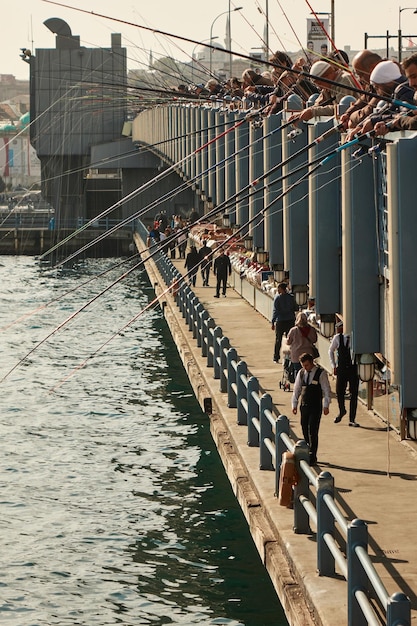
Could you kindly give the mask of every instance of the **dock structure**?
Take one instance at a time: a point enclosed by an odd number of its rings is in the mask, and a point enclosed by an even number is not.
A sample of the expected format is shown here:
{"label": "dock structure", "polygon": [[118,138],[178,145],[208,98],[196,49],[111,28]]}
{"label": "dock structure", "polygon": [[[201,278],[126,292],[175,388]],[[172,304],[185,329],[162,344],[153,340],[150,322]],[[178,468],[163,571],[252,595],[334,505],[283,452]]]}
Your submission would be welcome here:
{"label": "dock structure", "polygon": [[[241,101],[170,100],[128,114],[123,108],[91,115],[97,102],[110,100],[115,85],[126,94],[126,53],[119,34],[112,34],[110,50],[84,48],[66,23],[54,17],[45,24],[56,36],[56,49],[38,49],[30,56],[31,86],[31,140],[42,163],[42,192],[55,211],[54,238],[63,239],[68,221],[89,225],[85,236],[94,241],[95,224],[109,216],[124,226],[136,223],[141,235],[134,238],[146,261],[146,267],[198,399],[210,417],[213,436],[260,553],[292,625],[409,625],[417,616],[414,531],[417,502],[414,493],[416,479],[417,401],[416,369],[417,335],[414,331],[417,300],[415,285],[415,253],[417,226],[414,204],[414,172],[417,155],[417,137],[410,131],[391,132],[384,140],[367,137],[347,142],[337,123],[349,102],[340,101],[333,117],[317,118],[293,128],[288,120],[292,111],[302,106],[293,93],[287,100],[282,111],[268,117]],[[298,421],[290,414],[290,394],[278,388],[283,366],[272,363],[273,334],[270,325],[273,296],[279,282],[286,281],[300,307],[314,297],[321,365],[330,371],[327,349],[337,321],[343,320],[360,378],[359,428],[346,428],[346,422],[322,418],[318,470],[306,466]],[[177,280],[183,261],[173,261],[172,268],[147,257],[146,228],[161,211],[170,216],[196,214],[218,229],[224,226],[233,258],[232,287],[225,298],[213,299],[213,286],[187,291],[179,313],[177,295],[167,287],[166,278]],[[302,480],[295,490],[294,510],[278,506],[277,481],[284,441],[294,450]],[[237,417],[228,377],[239,363],[245,363],[231,389],[245,410],[248,424]],[[195,322],[203,323],[210,346],[198,345]],[[286,416],[289,431],[277,434],[273,416]],[[244,401],[234,390],[244,378],[250,392]],[[200,307],[184,326],[184,311],[197,302]],[[2,236],[18,246],[17,231]],[[346,543],[346,558],[332,554]],[[336,532],[326,511],[334,508]],[[259,401],[266,423],[256,413]],[[372,581],[373,594],[361,575]],[[131,241],[132,231],[126,231],[126,243]],[[222,362],[227,351],[232,362]]]}
{"label": "dock structure", "polygon": [[[345,144],[343,135],[337,130],[336,118],[316,118],[314,123],[304,124],[298,133],[289,132],[288,118],[293,104],[290,97],[286,110],[265,119],[255,111],[229,110],[222,103],[204,104],[177,104],[143,111],[132,122],[132,139],[135,144],[154,153],[195,191],[195,204],[202,218],[207,215],[220,226],[224,221],[245,245],[244,257],[245,267],[257,271],[260,288],[262,270],[270,270],[276,279],[287,281],[300,306],[306,305],[307,297],[314,297],[321,334],[327,338],[333,335],[336,321],[343,320],[345,331],[351,335],[350,347],[362,376],[361,394],[369,408],[374,408],[405,437],[417,418],[417,386],[414,382],[417,335],[409,332],[417,305],[417,291],[414,287],[414,243],[417,239],[417,223],[414,212],[411,168],[417,156],[417,139],[412,131],[398,131],[389,135],[389,141],[370,139]],[[219,128],[219,134],[211,137],[208,129]]]}
{"label": "dock structure", "polygon": [[[255,544],[276,589],[291,625],[349,626],[379,622],[351,616],[354,610],[340,563],[329,574],[324,571],[317,554],[318,538],[315,522],[308,524],[310,532],[294,532],[294,510],[279,505],[274,468],[261,468],[259,447],[248,444],[248,425],[238,424],[237,409],[231,407],[228,393],[221,390],[223,384],[209,366],[191,325],[179,308],[177,289],[184,271],[183,260],[166,260],[177,273],[177,286],[170,288],[160,262],[148,257],[149,253],[142,238],[136,234],[135,240],[144,260],[148,274],[198,400],[209,416],[212,434],[236,496],[248,523]],[[401,441],[398,433],[361,403],[356,417],[361,428],[349,429],[347,419],[336,425],[333,420],[337,412],[337,403],[333,398],[329,417],[323,416],[321,424],[318,463],[312,470],[316,482],[334,480],[334,499],[342,518],[336,522],[338,540],[344,523],[351,529],[369,532],[367,551],[380,587],[386,589],[388,605],[397,598],[411,609],[411,621],[417,620],[417,576],[415,568],[417,550],[412,539],[417,513],[417,502],[413,495],[417,478],[417,445],[412,441]],[[247,379],[257,378],[260,396],[271,396],[274,414],[289,417],[289,437],[296,445],[302,436],[299,417],[291,414],[291,394],[279,387],[283,366],[272,362],[274,337],[268,320],[234,289],[228,289],[226,298],[214,299],[215,286],[203,287],[199,276],[196,286],[185,299],[198,301],[197,309],[212,329],[220,328],[228,346],[236,352],[236,359],[247,367]],[[383,624],[412,624],[406,619],[391,620],[380,614],[374,594],[367,591],[376,612]],[[230,282],[241,281],[235,271]]]}

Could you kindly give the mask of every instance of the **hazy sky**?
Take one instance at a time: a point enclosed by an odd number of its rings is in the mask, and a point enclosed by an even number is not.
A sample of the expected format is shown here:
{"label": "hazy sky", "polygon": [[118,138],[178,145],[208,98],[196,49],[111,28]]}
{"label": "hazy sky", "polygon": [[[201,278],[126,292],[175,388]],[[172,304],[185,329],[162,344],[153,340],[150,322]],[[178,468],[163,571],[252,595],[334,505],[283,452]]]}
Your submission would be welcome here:
{"label": "hazy sky", "polygon": [[[20,0],[9,3],[0,26],[0,74],[10,73],[21,79],[29,78],[29,66],[19,58],[21,46],[31,48],[55,48],[55,36],[42,24],[47,18],[58,17],[68,22],[73,35],[80,35],[81,44],[90,47],[109,47],[111,32],[122,33],[122,44],[128,48],[128,69],[145,67],[151,48],[155,56],[168,55],[183,60],[189,60],[195,44],[155,35],[142,29],[122,23],[50,4],[40,0]],[[67,0],[67,5],[190,38],[197,41],[209,40],[211,27],[213,37],[218,37],[218,42],[224,44],[226,23],[229,0],[147,0],[141,2],[130,0]],[[264,29],[266,5],[268,9],[270,28],[270,48],[295,51],[301,47],[298,40],[305,46],[307,32],[306,21],[311,15],[306,0],[231,0],[231,8],[240,6],[243,10],[232,13],[232,48],[238,52],[249,54],[252,48],[260,47]],[[348,44],[355,50],[363,47],[365,31],[370,35],[383,35],[384,39],[371,39],[368,47],[385,48],[385,35],[388,30],[392,34],[391,45],[397,50],[397,34],[399,22],[399,5],[389,0],[378,0],[377,4],[369,0],[353,0],[346,2],[335,1],[335,20],[336,44],[341,48]],[[401,25],[404,35],[417,35],[417,17],[412,10],[401,11]],[[312,8],[318,12],[330,11],[330,0],[309,0]]]}

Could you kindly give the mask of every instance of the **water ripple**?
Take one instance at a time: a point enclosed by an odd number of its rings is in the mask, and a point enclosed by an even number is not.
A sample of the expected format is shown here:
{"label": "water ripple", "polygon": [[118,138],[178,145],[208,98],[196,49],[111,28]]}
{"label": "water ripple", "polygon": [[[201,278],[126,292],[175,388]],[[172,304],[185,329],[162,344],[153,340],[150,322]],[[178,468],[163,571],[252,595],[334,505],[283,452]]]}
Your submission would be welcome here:
{"label": "water ripple", "polygon": [[[0,621],[11,626],[92,626],[184,624],[273,625],[286,623],[254,548],[210,438],[207,421],[197,405],[159,311],[148,311],[128,329],[117,332],[147,304],[152,295],[143,273],[138,272],[48,339],[3,381],[0,399],[0,529],[1,533],[0,588]],[[113,260],[91,260],[61,271],[39,268],[34,259],[2,256],[0,300],[3,328],[112,264]],[[109,274],[2,331],[2,376],[70,315],[119,275],[112,270]],[[73,376],[68,375],[114,333],[115,339]],[[52,394],[49,390],[69,376]]]}

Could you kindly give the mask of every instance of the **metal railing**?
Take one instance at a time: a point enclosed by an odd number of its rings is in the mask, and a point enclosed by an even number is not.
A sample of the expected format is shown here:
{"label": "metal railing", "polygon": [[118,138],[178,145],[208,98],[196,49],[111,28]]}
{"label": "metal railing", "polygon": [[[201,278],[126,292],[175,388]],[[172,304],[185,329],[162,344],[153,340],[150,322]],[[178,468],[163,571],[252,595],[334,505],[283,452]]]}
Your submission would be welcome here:
{"label": "metal railing", "polygon": [[[5,229],[9,228],[55,230],[57,226],[53,213],[30,211],[26,212],[21,210],[17,211],[10,211],[0,208],[0,228]],[[59,227],[61,229],[75,230],[83,226],[90,221],[84,218],[76,218],[72,219],[60,220]],[[96,229],[108,230],[113,227],[118,225],[119,220],[115,219],[110,219],[106,217],[93,222],[90,228],[93,230]],[[132,223],[124,227],[125,230],[133,231],[134,227]]]}
{"label": "metal railing", "polygon": [[[167,286],[176,283],[174,296],[187,326],[207,362],[207,367],[213,368],[213,378],[219,380],[219,391],[227,395],[229,408],[236,408],[238,425],[247,426],[248,446],[259,447],[259,469],[275,471],[275,495],[278,496],[282,454],[287,451],[294,452],[299,479],[294,488],[293,510],[294,514],[294,532],[301,534],[312,534],[311,524],[315,526],[317,541],[317,568],[319,575],[333,577],[337,570],[347,580],[348,608],[348,626],[381,626],[382,622],[389,626],[411,626],[411,604],[408,597],[400,592],[389,595],[368,554],[368,528],[364,521],[357,519],[348,522],[334,499],[334,480],[330,472],[321,472],[318,476],[309,464],[309,448],[304,440],[291,440],[288,417],[274,413],[271,395],[266,393],[261,395],[258,378],[249,375],[246,363],[240,360],[237,353],[223,333],[165,254],[160,250],[153,258]],[[146,229],[139,225],[140,236],[146,241]],[[385,615],[385,622],[381,621],[381,612]]]}

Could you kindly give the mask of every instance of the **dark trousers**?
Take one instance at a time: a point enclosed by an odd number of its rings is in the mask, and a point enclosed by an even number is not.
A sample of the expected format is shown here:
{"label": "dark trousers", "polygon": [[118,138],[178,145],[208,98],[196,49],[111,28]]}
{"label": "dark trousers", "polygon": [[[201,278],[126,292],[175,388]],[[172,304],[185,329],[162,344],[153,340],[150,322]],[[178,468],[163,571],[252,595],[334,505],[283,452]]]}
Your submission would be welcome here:
{"label": "dark trousers", "polygon": [[190,286],[196,286],[197,268],[196,268],[189,270],[189,280]]}
{"label": "dark trousers", "polygon": [[295,323],[294,318],[293,320],[281,321],[277,321],[275,324],[275,339],[274,356],[274,360],[279,361],[282,339],[283,335],[288,333]]}
{"label": "dark trousers", "polygon": [[203,286],[208,286],[209,282],[210,267],[209,266],[201,270],[201,274],[203,282]]}
{"label": "dark trousers", "polygon": [[322,408],[310,408],[309,406],[301,405],[300,409],[301,417],[301,424],[303,436],[310,449],[310,458],[314,463],[317,459],[318,437]]}
{"label": "dark trousers", "polygon": [[224,296],[226,294],[227,276],[228,275],[218,275],[217,273],[216,279],[217,277],[216,290],[216,295],[220,295],[220,290],[222,287],[222,292]]}
{"label": "dark trousers", "polygon": [[351,395],[349,409],[349,419],[351,422],[355,421],[357,408],[358,398],[359,379],[356,366],[351,366],[353,367],[337,368],[336,391],[337,398],[339,409],[339,414],[342,415],[346,413],[345,402],[345,396],[348,383],[350,395]]}

